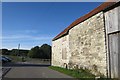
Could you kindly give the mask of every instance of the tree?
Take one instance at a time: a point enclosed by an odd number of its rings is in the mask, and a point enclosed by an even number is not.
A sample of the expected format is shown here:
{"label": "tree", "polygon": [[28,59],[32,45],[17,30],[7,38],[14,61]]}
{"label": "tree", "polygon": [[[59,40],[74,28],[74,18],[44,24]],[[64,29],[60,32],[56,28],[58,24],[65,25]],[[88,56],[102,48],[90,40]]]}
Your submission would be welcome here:
{"label": "tree", "polygon": [[47,44],[43,44],[40,48],[43,52],[44,53],[43,56],[44,54],[43,58],[47,59],[51,59],[51,46]]}
{"label": "tree", "polygon": [[8,55],[9,53],[8,49],[2,49],[2,54],[4,55]]}
{"label": "tree", "polygon": [[23,50],[21,49],[19,50],[20,56],[24,56],[24,57],[28,55],[29,50]]}
{"label": "tree", "polygon": [[39,52],[39,46],[36,46],[30,50],[28,54],[29,57],[33,58],[37,58],[39,56],[37,56]]}
{"label": "tree", "polygon": [[18,49],[12,49],[11,51],[11,55],[16,56],[20,53],[19,52]]}
{"label": "tree", "polygon": [[36,58],[45,59],[50,59],[51,57],[51,46],[47,44],[43,44],[41,47],[37,46],[36,46],[29,51],[28,56],[32,58]]}

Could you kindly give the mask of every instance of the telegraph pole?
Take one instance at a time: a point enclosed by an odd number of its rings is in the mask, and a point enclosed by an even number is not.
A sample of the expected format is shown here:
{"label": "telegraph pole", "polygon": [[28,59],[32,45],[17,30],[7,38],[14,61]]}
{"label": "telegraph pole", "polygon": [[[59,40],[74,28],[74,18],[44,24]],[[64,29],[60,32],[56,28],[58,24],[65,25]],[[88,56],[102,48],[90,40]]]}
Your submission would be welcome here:
{"label": "telegraph pole", "polygon": [[18,44],[18,55],[20,55],[19,51],[20,47],[20,44]]}

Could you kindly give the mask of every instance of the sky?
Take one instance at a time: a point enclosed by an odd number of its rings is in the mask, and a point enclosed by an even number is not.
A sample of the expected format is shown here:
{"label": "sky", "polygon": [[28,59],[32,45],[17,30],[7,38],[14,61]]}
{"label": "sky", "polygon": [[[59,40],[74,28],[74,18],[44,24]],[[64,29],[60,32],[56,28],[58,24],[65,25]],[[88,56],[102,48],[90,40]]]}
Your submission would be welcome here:
{"label": "sky", "polygon": [[19,43],[20,45],[20,49],[30,49],[35,46],[40,46],[43,44],[47,44],[52,45],[52,39],[58,34],[71,24],[74,21],[82,16],[86,14],[101,4],[100,2],[3,2],[2,5],[2,48],[13,49],[17,49]]}

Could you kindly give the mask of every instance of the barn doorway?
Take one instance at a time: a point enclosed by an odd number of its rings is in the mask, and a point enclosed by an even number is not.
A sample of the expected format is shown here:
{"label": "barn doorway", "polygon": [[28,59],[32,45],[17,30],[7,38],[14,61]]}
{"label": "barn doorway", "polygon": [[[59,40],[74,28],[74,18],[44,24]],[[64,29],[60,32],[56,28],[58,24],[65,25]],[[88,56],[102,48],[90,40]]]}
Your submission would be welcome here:
{"label": "barn doorway", "polygon": [[105,15],[105,22],[106,36],[107,51],[107,65],[108,73],[108,77],[115,78],[120,78],[120,13],[119,15],[120,10],[120,6],[117,6],[113,8],[107,11],[106,11],[104,15]]}
{"label": "barn doorway", "polygon": [[120,31],[119,33],[110,34],[108,37],[109,41],[108,40],[109,44],[109,54],[110,60],[109,58],[110,62],[109,68],[110,67],[111,78],[118,78],[119,77],[118,73],[119,69],[118,71],[119,66],[118,68],[119,64],[119,59],[118,61],[119,55],[119,44],[118,46],[120,39],[119,40],[120,35]]}

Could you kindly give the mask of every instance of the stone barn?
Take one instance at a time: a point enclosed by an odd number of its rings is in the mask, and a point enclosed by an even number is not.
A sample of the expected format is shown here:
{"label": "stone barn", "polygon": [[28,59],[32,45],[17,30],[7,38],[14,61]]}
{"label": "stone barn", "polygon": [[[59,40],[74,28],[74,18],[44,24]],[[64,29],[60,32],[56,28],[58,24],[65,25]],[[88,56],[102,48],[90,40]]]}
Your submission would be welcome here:
{"label": "stone barn", "polygon": [[75,67],[84,69],[88,69],[94,74],[98,76],[99,75],[103,75],[107,77],[116,78],[120,78],[120,35],[120,2],[118,1],[114,2],[105,2],[87,14],[83,16],[76,20],[71,24],[63,31],[54,38],[53,37],[52,44],[52,66],[57,66],[71,69],[75,68]]}

